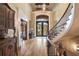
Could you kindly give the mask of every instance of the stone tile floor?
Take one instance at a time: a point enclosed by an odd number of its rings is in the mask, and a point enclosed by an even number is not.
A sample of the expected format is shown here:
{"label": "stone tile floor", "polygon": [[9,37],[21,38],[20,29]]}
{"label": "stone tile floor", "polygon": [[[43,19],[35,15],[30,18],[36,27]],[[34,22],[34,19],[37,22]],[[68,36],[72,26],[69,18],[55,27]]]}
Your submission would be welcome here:
{"label": "stone tile floor", "polygon": [[47,39],[44,37],[37,37],[37,38],[26,40],[24,40],[21,48],[19,52],[19,56],[47,56]]}

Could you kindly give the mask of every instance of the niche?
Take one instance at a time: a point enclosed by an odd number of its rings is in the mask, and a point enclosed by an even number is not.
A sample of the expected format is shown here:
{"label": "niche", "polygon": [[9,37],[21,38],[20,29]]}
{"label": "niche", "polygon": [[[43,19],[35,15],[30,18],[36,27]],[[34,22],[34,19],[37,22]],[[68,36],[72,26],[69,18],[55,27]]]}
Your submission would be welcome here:
{"label": "niche", "polygon": [[21,19],[21,38],[24,40],[28,39],[27,38],[27,22],[25,20]]}

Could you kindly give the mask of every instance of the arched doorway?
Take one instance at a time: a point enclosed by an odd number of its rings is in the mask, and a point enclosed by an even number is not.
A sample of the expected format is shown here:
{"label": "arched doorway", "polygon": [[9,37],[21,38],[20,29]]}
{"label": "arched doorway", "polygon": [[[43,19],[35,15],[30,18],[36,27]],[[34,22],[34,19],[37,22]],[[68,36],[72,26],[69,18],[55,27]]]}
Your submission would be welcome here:
{"label": "arched doorway", "polygon": [[42,36],[40,37],[47,36],[49,27],[49,20],[48,22],[49,17],[46,15],[40,15],[36,17],[36,36]]}

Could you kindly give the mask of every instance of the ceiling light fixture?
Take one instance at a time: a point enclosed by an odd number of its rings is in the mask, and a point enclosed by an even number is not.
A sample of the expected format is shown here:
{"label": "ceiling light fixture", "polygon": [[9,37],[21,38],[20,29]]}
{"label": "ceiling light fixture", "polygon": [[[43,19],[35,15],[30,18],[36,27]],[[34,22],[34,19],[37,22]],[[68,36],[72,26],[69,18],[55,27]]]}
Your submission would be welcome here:
{"label": "ceiling light fixture", "polygon": [[46,4],[44,3],[42,8],[44,12],[46,9]]}

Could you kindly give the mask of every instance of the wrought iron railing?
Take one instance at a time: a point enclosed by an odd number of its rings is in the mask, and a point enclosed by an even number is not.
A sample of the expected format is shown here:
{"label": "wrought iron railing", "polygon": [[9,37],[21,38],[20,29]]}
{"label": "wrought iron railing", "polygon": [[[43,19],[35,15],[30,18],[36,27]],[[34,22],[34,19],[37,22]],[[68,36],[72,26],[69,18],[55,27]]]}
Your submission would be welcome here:
{"label": "wrought iron railing", "polygon": [[55,25],[55,26],[52,27],[48,32],[48,36],[49,40],[53,40],[53,38],[57,37],[65,28],[66,30],[66,27],[68,23],[69,20],[71,20],[69,17],[71,14],[72,16],[71,11],[73,7],[73,4],[69,3],[69,4],[66,10],[63,15],[60,19]]}

